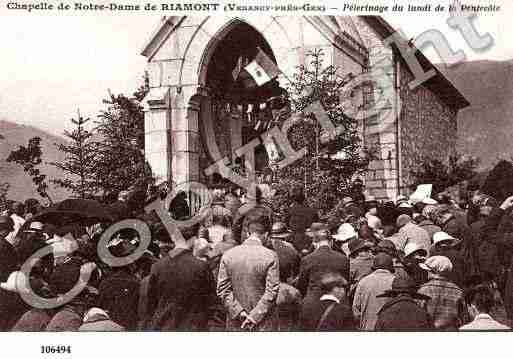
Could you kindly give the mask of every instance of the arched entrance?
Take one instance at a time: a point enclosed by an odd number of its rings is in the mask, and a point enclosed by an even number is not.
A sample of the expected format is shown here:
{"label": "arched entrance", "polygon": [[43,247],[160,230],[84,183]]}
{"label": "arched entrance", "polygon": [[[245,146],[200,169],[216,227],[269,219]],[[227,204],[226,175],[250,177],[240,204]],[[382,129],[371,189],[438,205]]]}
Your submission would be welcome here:
{"label": "arched entrance", "polygon": [[[205,49],[203,71],[200,75],[200,79],[205,79],[200,100],[200,108],[199,123],[201,139],[199,158],[200,181],[212,182],[212,178],[204,175],[204,170],[214,162],[226,157],[225,164],[233,170],[258,180],[268,173],[269,165],[268,151],[258,138],[264,132],[273,124],[273,110],[281,107],[285,92],[275,78],[259,87],[247,72],[241,70],[244,65],[252,61],[260,50],[276,63],[276,59],[270,46],[261,34],[253,27],[239,20],[235,20],[221,31],[221,36],[216,36],[215,41]],[[240,154],[249,144],[250,148],[244,155]]]}

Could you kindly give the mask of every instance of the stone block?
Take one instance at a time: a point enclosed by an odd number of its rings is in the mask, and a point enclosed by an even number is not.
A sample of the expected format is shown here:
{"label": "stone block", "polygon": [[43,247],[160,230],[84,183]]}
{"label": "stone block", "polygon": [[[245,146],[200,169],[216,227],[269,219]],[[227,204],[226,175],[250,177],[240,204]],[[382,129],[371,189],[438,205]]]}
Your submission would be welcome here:
{"label": "stone block", "polygon": [[169,38],[165,41],[164,45],[160,48],[154,58],[154,60],[166,60],[179,59],[184,57],[185,51],[188,45],[191,40],[193,35],[197,28],[193,26],[184,27],[180,27],[176,28]]}
{"label": "stone block", "polygon": [[174,59],[176,60],[172,60],[160,62],[160,65],[162,69],[162,82],[163,86],[177,86],[180,82],[180,72],[183,60],[179,59]]}
{"label": "stone block", "polygon": [[146,152],[150,154],[155,153],[168,153],[168,131],[155,131],[145,134],[145,148]]}
{"label": "stone block", "polygon": [[166,130],[168,129],[167,110],[163,109],[157,110],[152,110],[145,113],[145,133],[150,133],[150,132]]}
{"label": "stone block", "polygon": [[181,75],[180,84],[185,85],[198,84],[199,68],[200,68],[199,57],[197,59],[196,57],[191,59],[193,61],[189,61],[189,58],[183,62],[181,70]]}
{"label": "stone block", "polygon": [[146,158],[152,170],[152,171],[159,181],[163,181],[168,179],[169,172],[168,157],[168,153],[154,153],[148,154],[147,152]]}
{"label": "stone block", "polygon": [[199,134],[194,132],[186,131],[172,131],[172,141],[171,141],[173,148],[173,152],[199,152]]}
{"label": "stone block", "polygon": [[149,83],[150,87],[159,87],[162,85],[162,81],[163,73],[162,63],[157,61],[153,61],[153,62],[148,63],[146,67],[146,70],[148,74]]}
{"label": "stone block", "polygon": [[371,181],[365,181],[365,185],[367,189],[384,188],[383,181],[377,180],[373,180]]}

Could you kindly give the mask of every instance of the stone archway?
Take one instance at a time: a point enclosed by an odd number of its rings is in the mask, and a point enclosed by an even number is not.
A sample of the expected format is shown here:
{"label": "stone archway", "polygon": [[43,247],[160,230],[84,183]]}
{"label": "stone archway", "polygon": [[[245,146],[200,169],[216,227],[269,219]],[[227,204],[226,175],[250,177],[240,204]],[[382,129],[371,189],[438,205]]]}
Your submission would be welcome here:
{"label": "stone archway", "polygon": [[[246,174],[252,176],[264,169],[268,162],[267,152],[258,137],[266,128],[259,123],[265,123],[265,116],[270,113],[270,108],[265,110],[266,104],[270,99],[280,96],[284,90],[280,88],[278,80],[274,80],[260,87],[246,87],[243,82],[233,79],[232,71],[236,66],[239,58],[243,57],[248,61],[252,60],[261,48],[273,61],[278,62],[270,45],[259,31],[241,19],[232,19],[213,37],[204,50],[199,67],[198,80],[199,84],[197,93],[191,98],[189,108],[197,110],[196,116],[199,133],[198,152],[194,161],[197,167],[188,169],[196,173],[201,182],[205,182],[204,170],[213,163],[222,160],[229,167],[244,159]],[[257,114],[262,120],[249,121],[252,114]],[[240,152],[247,150],[244,156]],[[256,109],[263,105],[264,109]]]}

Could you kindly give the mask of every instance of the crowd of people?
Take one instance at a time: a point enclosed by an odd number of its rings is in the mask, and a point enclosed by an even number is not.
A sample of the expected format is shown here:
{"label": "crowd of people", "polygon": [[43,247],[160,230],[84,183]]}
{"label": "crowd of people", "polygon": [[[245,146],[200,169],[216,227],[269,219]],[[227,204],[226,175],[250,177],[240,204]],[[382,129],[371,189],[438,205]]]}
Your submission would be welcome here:
{"label": "crowd of people", "polygon": [[[113,215],[109,221],[87,217],[64,224],[65,210],[54,221],[37,201],[15,202],[0,218],[0,331],[303,331],[385,331],[508,330],[513,316],[513,196],[500,203],[478,191],[469,196],[468,204],[456,203],[447,197],[415,199],[400,196],[393,201],[380,201],[357,192],[343,198],[335,215],[321,219],[318,210],[306,206],[303,188],[290,188],[289,197],[292,203],[284,214],[274,213],[258,187],[253,196],[241,197],[235,189],[211,191],[214,199],[199,221],[180,227],[181,240],[153,213],[145,213],[142,205],[134,206],[127,193],[121,193],[116,201],[103,207]],[[100,238],[114,221],[137,217],[149,225],[151,238],[146,250],[132,261],[120,266],[106,264],[98,255]],[[113,233],[107,244],[110,254],[121,258],[133,255],[144,240],[136,229],[126,228]],[[175,219],[191,218],[186,193],[181,193],[171,202],[168,210]],[[23,295],[20,277],[28,284],[37,297],[58,300],[49,308],[28,303]],[[36,260],[29,274],[21,268],[34,254],[47,246],[52,248],[51,253]],[[76,296],[67,296],[84,276],[88,279]]]}

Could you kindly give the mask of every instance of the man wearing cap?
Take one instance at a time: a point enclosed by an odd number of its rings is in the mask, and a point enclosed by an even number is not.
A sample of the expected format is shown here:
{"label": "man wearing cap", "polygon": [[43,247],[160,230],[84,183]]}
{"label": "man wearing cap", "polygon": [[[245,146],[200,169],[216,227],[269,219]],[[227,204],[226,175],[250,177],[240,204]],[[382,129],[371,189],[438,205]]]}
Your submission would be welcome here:
{"label": "man wearing cap", "polygon": [[296,278],[299,272],[300,260],[301,259],[299,254],[291,244],[285,241],[286,239],[290,238],[291,233],[287,229],[283,222],[277,222],[272,225],[270,244],[270,248],[274,250],[278,256],[280,273],[286,273],[285,278],[290,278],[288,277]]}
{"label": "man wearing cap", "polygon": [[375,328],[376,331],[401,331],[406,330],[413,331],[428,330],[432,328],[429,316],[425,309],[421,308],[415,300],[429,300],[430,298],[416,292],[417,287],[414,281],[408,278],[402,277],[395,277],[393,281],[391,290],[386,291],[382,294],[377,296],[381,298],[389,298],[378,313],[378,317]]}
{"label": "man wearing cap", "polygon": [[[407,239],[405,245],[410,242],[415,242],[421,247],[428,251],[431,245],[431,239],[426,231],[413,222],[410,216],[403,214],[397,218],[396,223],[400,233],[404,235]],[[404,246],[403,248],[397,248],[400,250],[404,250]]]}
{"label": "man wearing cap", "polygon": [[348,284],[347,280],[339,273],[327,272],[322,275],[320,281],[320,285],[322,296],[316,301],[310,303],[302,308],[300,319],[300,329],[310,331],[330,331],[355,330],[356,327],[350,306],[347,303],[347,299],[346,295]]}
{"label": "man wearing cap", "polygon": [[332,249],[332,240],[329,234],[329,229],[327,225],[323,223],[313,223],[307,232],[312,238],[315,248],[314,252],[302,258],[300,266],[300,272],[297,284],[297,287],[305,298],[304,303],[311,301],[316,301],[321,296],[320,285],[321,275],[326,272],[338,273],[345,278],[349,278],[349,261],[346,256]]}
{"label": "man wearing cap", "polygon": [[255,330],[264,331],[275,330],[277,325],[276,302],[279,290],[279,274],[278,259],[275,252],[267,248],[271,226],[269,218],[265,216],[251,218],[248,224],[249,237],[240,245],[233,248],[224,253],[220,262],[217,285],[217,295],[221,298],[228,313],[227,324],[227,330],[233,331],[244,330]]}
{"label": "man wearing cap", "polygon": [[419,287],[418,293],[425,295],[432,299],[422,304],[430,315],[435,329],[442,330],[456,330],[466,322],[469,317],[464,304],[463,290],[448,279],[448,275],[452,270],[453,266],[449,259],[443,256],[434,256],[429,258],[420,266],[428,271],[429,280]]}
{"label": "man wearing cap", "polygon": [[394,270],[392,257],[384,253],[380,253],[375,256],[373,263],[373,272],[361,279],[357,286],[355,293],[352,307],[355,319],[359,321],[359,328],[362,330],[371,331],[375,329],[375,325],[378,313],[387,301],[387,298],[378,298],[377,296],[392,288],[392,283],[395,277],[393,273]]}
{"label": "man wearing cap", "polygon": [[349,249],[350,253],[349,257],[350,263],[350,274],[349,279],[350,289],[349,296],[352,298],[358,284],[361,279],[372,272],[374,256],[371,251],[373,244],[361,239],[354,239],[349,244]]}

